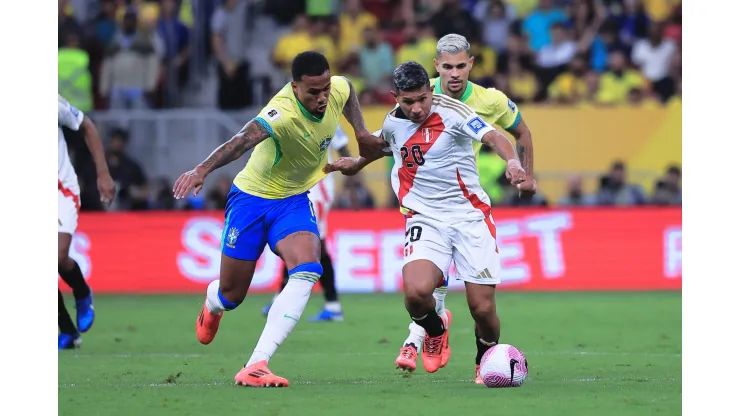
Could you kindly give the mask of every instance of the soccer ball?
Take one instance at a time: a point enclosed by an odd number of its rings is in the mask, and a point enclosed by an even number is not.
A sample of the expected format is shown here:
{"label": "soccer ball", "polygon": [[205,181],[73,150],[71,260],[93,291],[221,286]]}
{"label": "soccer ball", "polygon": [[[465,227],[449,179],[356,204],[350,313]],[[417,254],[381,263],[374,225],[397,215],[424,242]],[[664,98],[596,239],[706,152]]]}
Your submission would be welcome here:
{"label": "soccer ball", "polygon": [[481,360],[480,369],[480,375],[487,387],[497,388],[500,387],[518,387],[522,385],[528,373],[528,366],[527,361],[522,352],[513,346],[506,344],[497,344],[486,351]]}

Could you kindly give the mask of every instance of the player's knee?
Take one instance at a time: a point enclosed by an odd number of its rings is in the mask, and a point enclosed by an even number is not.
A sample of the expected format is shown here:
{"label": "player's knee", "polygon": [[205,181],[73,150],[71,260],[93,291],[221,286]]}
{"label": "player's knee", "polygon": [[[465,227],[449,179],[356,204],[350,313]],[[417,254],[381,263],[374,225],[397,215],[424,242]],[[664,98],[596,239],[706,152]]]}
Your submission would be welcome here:
{"label": "player's knee", "polygon": [[405,290],[406,303],[410,312],[415,311],[420,311],[425,309],[430,303],[431,294],[422,290],[417,287],[412,287]]}
{"label": "player's knee", "polygon": [[495,319],[495,305],[493,300],[489,299],[481,299],[469,304],[471,314],[474,319],[479,326],[486,326],[490,323]]}
{"label": "player's knee", "polygon": [[323,273],[323,268],[321,264],[317,262],[306,262],[295,267],[288,272],[289,278],[290,279],[309,281],[315,284],[320,278]]}

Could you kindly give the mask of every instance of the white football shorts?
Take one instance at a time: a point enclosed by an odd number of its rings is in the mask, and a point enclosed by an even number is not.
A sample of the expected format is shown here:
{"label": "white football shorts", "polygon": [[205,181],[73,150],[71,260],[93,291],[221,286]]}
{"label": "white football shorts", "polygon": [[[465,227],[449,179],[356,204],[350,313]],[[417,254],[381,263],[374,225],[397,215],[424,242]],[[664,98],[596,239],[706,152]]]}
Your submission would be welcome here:
{"label": "white football shorts", "polygon": [[476,284],[493,285],[501,283],[500,276],[501,265],[495,237],[495,225],[491,217],[487,220],[453,220],[443,222],[426,217],[418,213],[414,214],[406,219],[406,244],[404,248],[404,265],[416,260],[428,260],[432,262],[442,271],[445,278],[447,278],[452,261],[454,261],[457,279]]}

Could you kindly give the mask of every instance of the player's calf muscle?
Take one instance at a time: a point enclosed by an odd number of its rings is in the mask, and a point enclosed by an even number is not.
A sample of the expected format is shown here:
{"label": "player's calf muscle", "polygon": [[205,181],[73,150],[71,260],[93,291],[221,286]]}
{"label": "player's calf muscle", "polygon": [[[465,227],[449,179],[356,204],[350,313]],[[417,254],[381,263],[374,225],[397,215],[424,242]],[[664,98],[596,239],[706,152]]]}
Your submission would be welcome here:
{"label": "player's calf muscle", "polygon": [[66,268],[72,268],[71,259],[69,256],[69,251],[71,243],[71,235],[63,233],[58,233],[58,263],[59,267]]}
{"label": "player's calf muscle", "polygon": [[476,324],[477,329],[481,337],[488,341],[497,341],[499,336],[500,326],[496,313],[495,294],[495,287],[486,285],[466,284],[466,291],[470,312]]}
{"label": "player's calf muscle", "polygon": [[220,290],[223,296],[230,301],[236,303],[241,303],[245,298],[251,283],[251,277],[241,279],[225,278],[222,276],[219,283]]}
{"label": "player's calf muscle", "polygon": [[250,261],[235,259],[222,254],[221,269],[219,283],[219,288],[222,295],[228,300],[234,303],[241,303],[245,298],[251,283],[256,265],[256,261]]}

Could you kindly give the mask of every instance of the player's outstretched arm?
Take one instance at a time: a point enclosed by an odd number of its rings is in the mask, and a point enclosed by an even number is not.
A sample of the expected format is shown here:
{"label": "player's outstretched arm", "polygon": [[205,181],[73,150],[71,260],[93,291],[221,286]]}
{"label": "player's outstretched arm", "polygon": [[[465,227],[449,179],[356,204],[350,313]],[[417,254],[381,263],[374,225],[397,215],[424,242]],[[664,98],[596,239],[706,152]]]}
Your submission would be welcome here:
{"label": "player's outstretched arm", "polygon": [[510,132],[514,137],[516,141],[516,150],[520,161],[527,174],[527,181],[533,180],[534,170],[533,141],[532,134],[522,117],[519,123],[515,128],[510,130]]}
{"label": "player's outstretched arm", "polygon": [[194,197],[202,189],[205,178],[209,173],[238,159],[242,156],[249,150],[270,136],[269,132],[258,122],[252,120],[245,125],[243,129],[226,142],[213,151],[207,158],[192,170],[182,174],[176,182],[173,188],[174,197],[178,199],[184,198],[192,188]]}
{"label": "player's outstretched arm", "polygon": [[521,163],[512,144],[506,136],[495,130],[491,130],[482,137],[482,143],[492,148],[503,160],[507,161],[506,177],[510,180],[512,184],[517,185],[525,181],[526,176],[526,172],[523,168]]}
{"label": "player's outstretched arm", "polygon": [[379,155],[374,155],[371,157],[365,157],[361,156],[356,158],[350,157],[341,157],[323,168],[323,172],[328,174],[335,171],[338,171],[347,176],[353,176],[355,175],[366,166],[376,160],[381,158],[385,155],[382,153]]}
{"label": "player's outstretched arm", "polygon": [[80,130],[82,131],[86,145],[91,153],[95,164],[97,175],[97,185],[101,201],[107,204],[113,201],[115,194],[115,184],[109,171],[102,143],[99,133],[95,125],[89,117],[85,116],[80,126]]}
{"label": "player's outstretched arm", "polygon": [[378,138],[382,141],[384,148],[381,152],[374,152],[370,155],[361,155],[356,158],[350,157],[347,147],[343,146],[339,151],[341,157],[330,164],[327,164],[323,169],[324,173],[328,174],[332,172],[338,171],[347,176],[353,176],[366,166],[374,161],[386,156],[392,156],[392,151],[387,146],[388,144],[382,136],[382,130],[379,130],[372,134],[373,137]]}
{"label": "player's outstretched arm", "polygon": [[526,172],[526,177],[524,181],[517,186],[520,191],[520,196],[529,197],[536,193],[537,187],[536,181],[534,177],[534,168],[533,141],[532,134],[522,117],[515,128],[508,130],[514,137],[516,141],[516,150],[522,166]]}
{"label": "player's outstretched arm", "polygon": [[343,114],[354,130],[356,138],[358,142],[359,151],[361,156],[372,157],[382,157],[383,149],[388,146],[383,140],[373,135],[367,130],[362,113],[358,97],[350,80],[346,78],[349,86],[349,97],[343,109]]}

